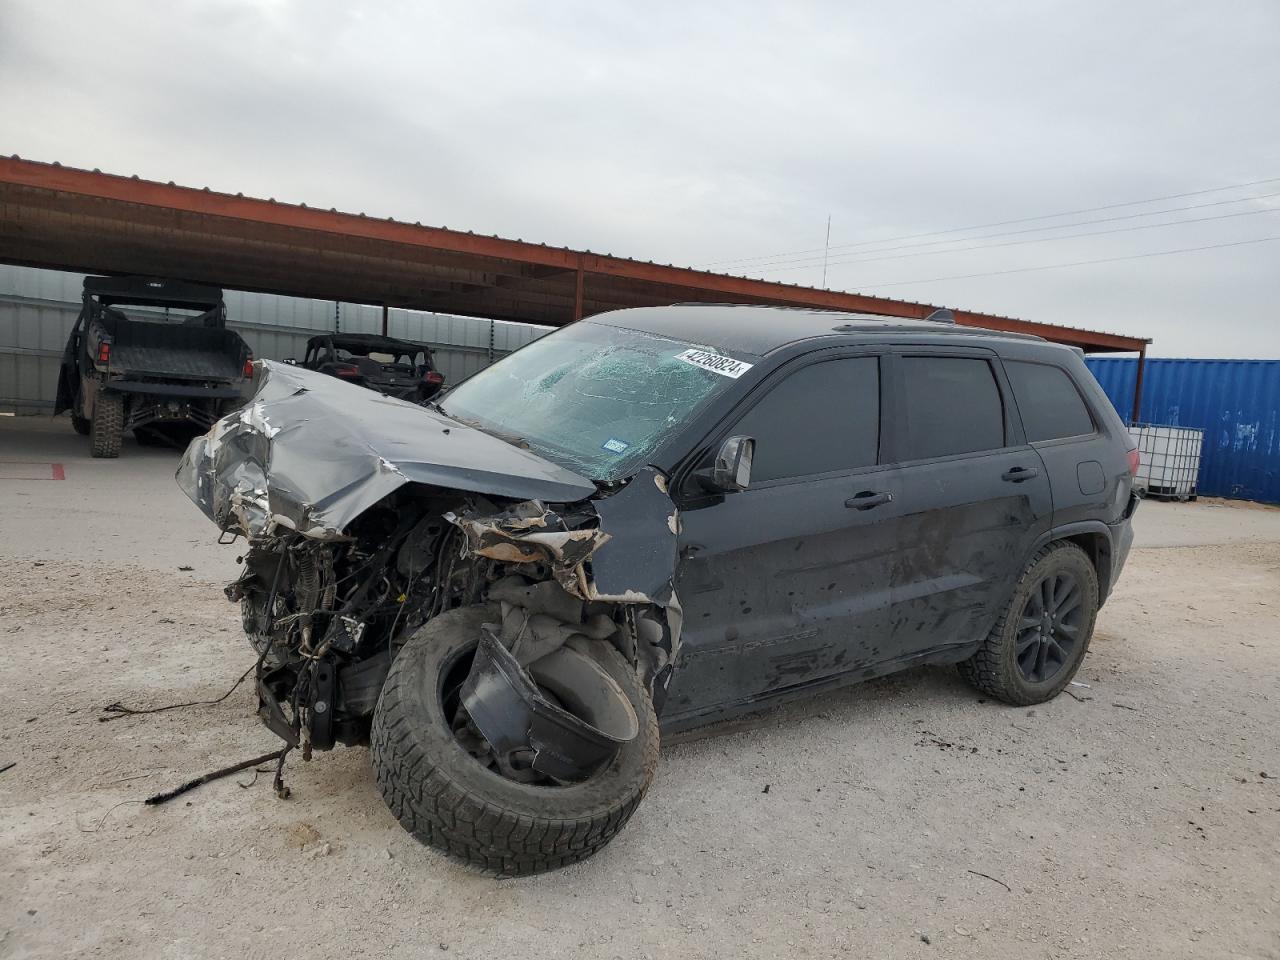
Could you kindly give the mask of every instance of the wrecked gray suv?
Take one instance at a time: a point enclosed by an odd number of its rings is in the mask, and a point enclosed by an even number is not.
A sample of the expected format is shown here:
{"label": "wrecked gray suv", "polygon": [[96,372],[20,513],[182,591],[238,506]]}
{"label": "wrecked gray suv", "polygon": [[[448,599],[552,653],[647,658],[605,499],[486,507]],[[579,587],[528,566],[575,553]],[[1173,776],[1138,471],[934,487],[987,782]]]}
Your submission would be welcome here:
{"label": "wrecked gray suv", "polygon": [[1118,577],[1131,540],[1133,442],[1076,352],[1033,338],[920,322],[784,309],[695,305],[610,312],[551,333],[465,381],[428,409],[378,395],[320,374],[264,361],[255,398],[190,445],[177,475],[182,488],[224,532],[248,538],[243,575],[227,588],[255,651],[259,712],[267,726],[300,752],[369,742],[380,792],[400,822],[419,839],[498,875],[524,874],[561,866],[594,854],[624,826],[645,793],[657,765],[659,732],[697,726],[790,697],[924,663],[954,663],[979,690],[1009,703],[1031,704],[1056,696],[1081,664],[1099,607]]}

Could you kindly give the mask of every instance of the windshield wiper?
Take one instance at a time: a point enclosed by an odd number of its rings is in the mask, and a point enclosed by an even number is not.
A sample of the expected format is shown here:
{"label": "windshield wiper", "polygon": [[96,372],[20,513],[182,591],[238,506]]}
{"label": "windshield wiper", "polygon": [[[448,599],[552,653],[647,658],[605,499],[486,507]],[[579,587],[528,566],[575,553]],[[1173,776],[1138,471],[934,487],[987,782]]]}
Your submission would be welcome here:
{"label": "windshield wiper", "polygon": [[504,433],[486,424],[446,412],[439,404],[433,401],[427,401],[427,406],[444,416],[485,433],[519,448],[526,450],[533,450],[528,440],[522,437]]}

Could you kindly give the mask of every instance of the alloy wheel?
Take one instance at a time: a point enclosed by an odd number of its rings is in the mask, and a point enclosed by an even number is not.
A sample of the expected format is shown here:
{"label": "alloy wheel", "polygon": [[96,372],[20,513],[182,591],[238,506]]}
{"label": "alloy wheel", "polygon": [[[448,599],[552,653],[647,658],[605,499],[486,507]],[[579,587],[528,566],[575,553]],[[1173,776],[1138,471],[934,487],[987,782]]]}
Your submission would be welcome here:
{"label": "alloy wheel", "polygon": [[1048,575],[1035,586],[1020,615],[1015,648],[1015,657],[1022,676],[1030,682],[1039,683],[1051,680],[1069,663],[1083,638],[1084,602],[1083,590],[1077,578],[1069,572],[1057,572]]}

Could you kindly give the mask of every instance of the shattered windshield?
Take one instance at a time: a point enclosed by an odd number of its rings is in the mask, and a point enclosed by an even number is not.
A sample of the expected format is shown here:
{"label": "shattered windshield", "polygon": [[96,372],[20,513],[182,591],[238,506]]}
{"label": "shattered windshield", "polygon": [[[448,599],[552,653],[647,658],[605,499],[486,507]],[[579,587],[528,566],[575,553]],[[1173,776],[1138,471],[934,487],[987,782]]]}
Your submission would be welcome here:
{"label": "shattered windshield", "polygon": [[751,361],[719,354],[711,349],[638,331],[580,321],[536,341],[456,386],[441,403],[441,409],[450,416],[524,445],[547,458],[592,479],[603,481],[620,479],[643,465],[674,428],[690,420],[704,403],[725,390],[753,365]]}

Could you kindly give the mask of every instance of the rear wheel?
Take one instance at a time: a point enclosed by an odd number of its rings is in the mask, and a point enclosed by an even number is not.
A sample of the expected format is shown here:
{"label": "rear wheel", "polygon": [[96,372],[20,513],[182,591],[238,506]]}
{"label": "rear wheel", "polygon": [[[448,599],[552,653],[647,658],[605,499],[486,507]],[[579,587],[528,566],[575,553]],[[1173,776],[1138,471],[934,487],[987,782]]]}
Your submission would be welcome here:
{"label": "rear wheel", "polygon": [[958,665],[962,676],[982,692],[1013,705],[1032,705],[1050,700],[1065,688],[1077,671],[1090,642],[1098,608],[1098,588],[1096,572],[1088,556],[1074,543],[1056,542],[1040,550],[1024,570],[1007,607],[978,651],[969,659]]}
{"label": "rear wheel", "polygon": [[624,826],[645,794],[657,766],[659,741],[657,722],[651,701],[633,667],[606,641],[593,641],[592,654],[625,695],[639,720],[639,733],[585,780],[573,783],[540,782],[527,768],[514,769],[494,759],[458,704],[457,688],[466,676],[485,622],[497,622],[501,616],[495,608],[474,605],[441,614],[408,639],[391,668],[374,715],[371,739],[373,764],[382,796],[401,824],[421,841],[493,874],[507,876],[537,873],[585,859],[607,844]]}
{"label": "rear wheel", "polygon": [[71,414],[71,423],[76,433],[82,436],[88,436],[90,432],[91,424],[90,420],[73,411]]}
{"label": "rear wheel", "polygon": [[94,405],[94,413],[90,427],[91,453],[94,458],[115,458],[119,456],[123,430],[124,410],[124,397],[117,393],[99,392]]}

